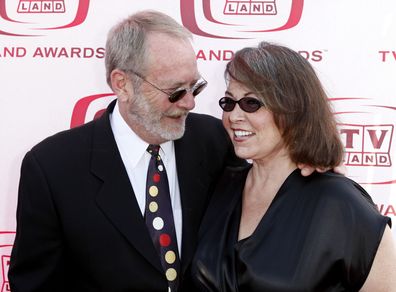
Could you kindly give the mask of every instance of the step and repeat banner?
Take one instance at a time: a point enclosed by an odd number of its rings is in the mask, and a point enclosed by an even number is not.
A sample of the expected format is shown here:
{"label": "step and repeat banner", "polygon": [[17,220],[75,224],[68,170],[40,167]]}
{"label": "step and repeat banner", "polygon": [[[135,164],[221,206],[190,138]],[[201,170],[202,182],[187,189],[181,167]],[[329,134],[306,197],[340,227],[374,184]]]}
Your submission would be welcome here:
{"label": "step and repeat banner", "polygon": [[[105,41],[108,30],[117,22],[134,12],[145,9],[156,9],[168,14],[188,28],[194,35],[194,45],[201,74],[209,81],[209,86],[197,99],[197,105],[194,111],[221,117],[221,112],[217,102],[225,90],[223,71],[226,63],[236,50],[265,40],[285,45],[297,51],[311,62],[325,86],[333,105],[339,124],[339,130],[345,146],[345,162],[349,177],[360,183],[372,196],[380,212],[396,221],[396,144],[394,140],[396,119],[396,0],[369,1],[353,0],[348,1],[302,0],[121,0],[108,1],[104,0],[0,0],[0,178],[0,244],[0,291],[8,291],[7,274],[10,253],[16,230],[15,216],[20,164],[24,154],[34,145],[46,137],[59,131],[80,125],[95,118],[115,96],[106,84],[104,67]],[[396,239],[396,227],[392,230]]]}

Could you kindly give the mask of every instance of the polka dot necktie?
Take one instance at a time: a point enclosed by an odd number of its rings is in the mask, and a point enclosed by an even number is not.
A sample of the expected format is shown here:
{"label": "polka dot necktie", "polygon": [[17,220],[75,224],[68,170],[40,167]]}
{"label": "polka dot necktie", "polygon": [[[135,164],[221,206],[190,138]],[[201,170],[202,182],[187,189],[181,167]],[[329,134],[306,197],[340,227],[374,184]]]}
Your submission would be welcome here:
{"label": "polka dot necktie", "polygon": [[160,145],[149,145],[147,150],[151,155],[147,174],[146,195],[145,221],[153,241],[155,247],[158,252],[168,283],[169,287],[168,291],[177,291],[179,279],[180,263],[172,209],[170,195],[168,180],[164,164],[159,154]]}

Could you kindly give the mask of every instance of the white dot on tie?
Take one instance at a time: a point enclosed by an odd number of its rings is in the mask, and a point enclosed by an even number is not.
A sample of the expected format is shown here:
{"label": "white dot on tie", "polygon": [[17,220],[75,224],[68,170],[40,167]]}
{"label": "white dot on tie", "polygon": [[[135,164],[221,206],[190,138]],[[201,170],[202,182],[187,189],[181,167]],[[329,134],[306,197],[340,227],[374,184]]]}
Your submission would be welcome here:
{"label": "white dot on tie", "polygon": [[162,165],[158,165],[158,170],[162,172],[163,170],[163,166]]}
{"label": "white dot on tie", "polygon": [[152,223],[154,228],[157,230],[161,230],[163,228],[164,224],[164,223],[163,219],[159,217],[156,217],[154,218]]}

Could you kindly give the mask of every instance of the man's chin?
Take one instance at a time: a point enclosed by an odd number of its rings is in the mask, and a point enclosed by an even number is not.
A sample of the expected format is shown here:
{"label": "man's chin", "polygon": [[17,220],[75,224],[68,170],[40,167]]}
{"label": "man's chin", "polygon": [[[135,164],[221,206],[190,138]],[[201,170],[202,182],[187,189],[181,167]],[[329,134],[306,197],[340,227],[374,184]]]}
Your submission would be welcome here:
{"label": "man's chin", "polygon": [[161,136],[165,139],[169,141],[170,140],[177,140],[183,137],[185,130],[184,124],[182,128],[174,129],[175,128],[171,129],[164,130],[161,134]]}

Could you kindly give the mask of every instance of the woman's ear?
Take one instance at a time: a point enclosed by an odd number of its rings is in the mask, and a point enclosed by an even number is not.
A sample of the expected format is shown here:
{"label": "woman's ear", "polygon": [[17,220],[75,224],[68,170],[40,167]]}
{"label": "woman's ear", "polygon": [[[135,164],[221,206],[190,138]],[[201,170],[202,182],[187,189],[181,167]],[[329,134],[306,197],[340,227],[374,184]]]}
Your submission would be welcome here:
{"label": "woman's ear", "polygon": [[133,92],[132,83],[128,76],[124,71],[117,69],[116,69],[111,72],[110,76],[111,84],[113,90],[116,95],[121,102],[126,102],[129,98],[131,93]]}

